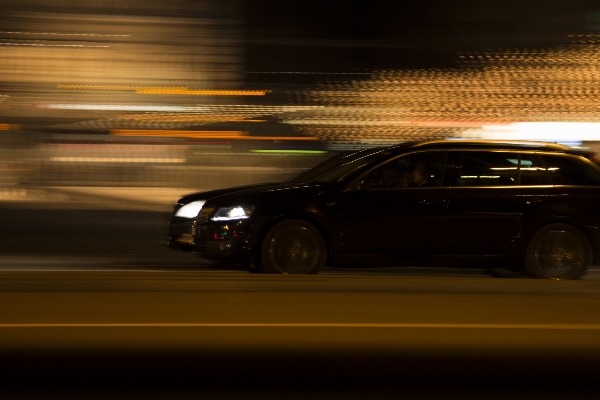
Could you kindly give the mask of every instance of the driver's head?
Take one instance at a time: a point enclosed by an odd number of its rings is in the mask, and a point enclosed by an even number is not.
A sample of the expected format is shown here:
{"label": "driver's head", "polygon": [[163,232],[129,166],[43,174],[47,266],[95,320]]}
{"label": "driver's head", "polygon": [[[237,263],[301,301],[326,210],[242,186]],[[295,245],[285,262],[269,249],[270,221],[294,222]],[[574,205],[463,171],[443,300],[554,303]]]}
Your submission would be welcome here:
{"label": "driver's head", "polygon": [[430,178],[431,174],[428,167],[426,163],[422,161],[416,163],[414,168],[412,172],[412,178],[414,185],[419,186],[425,184],[428,180]]}

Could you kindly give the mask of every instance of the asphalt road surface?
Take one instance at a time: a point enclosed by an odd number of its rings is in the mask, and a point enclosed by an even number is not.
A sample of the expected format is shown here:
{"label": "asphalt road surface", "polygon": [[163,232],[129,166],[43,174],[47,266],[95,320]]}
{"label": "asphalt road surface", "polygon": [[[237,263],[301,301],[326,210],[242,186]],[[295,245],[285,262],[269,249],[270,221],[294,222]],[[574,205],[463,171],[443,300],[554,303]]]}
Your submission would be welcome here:
{"label": "asphalt road surface", "polygon": [[499,279],[480,269],[432,268],[375,268],[354,270],[326,269],[317,276],[268,276],[230,268],[223,269],[186,254],[175,253],[161,245],[167,215],[161,212],[113,210],[56,210],[2,208],[0,272],[0,398],[303,398],[598,398],[597,384],[600,365],[600,275],[595,268],[584,280],[569,282],[540,281],[525,278]]}

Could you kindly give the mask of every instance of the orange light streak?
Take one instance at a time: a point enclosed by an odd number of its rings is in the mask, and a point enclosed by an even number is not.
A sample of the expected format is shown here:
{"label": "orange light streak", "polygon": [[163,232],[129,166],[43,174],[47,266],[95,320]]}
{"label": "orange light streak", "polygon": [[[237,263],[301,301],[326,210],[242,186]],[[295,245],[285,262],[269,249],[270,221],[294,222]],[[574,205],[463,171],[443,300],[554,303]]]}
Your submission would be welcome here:
{"label": "orange light streak", "polygon": [[264,96],[273,91],[269,90],[238,90],[216,89],[189,89],[186,87],[163,87],[120,85],[94,85],[72,84],[58,84],[57,89],[82,90],[93,90],[134,91],[139,94],[154,94],[177,95],[194,95],[217,96]]}
{"label": "orange light streak", "polygon": [[247,131],[196,131],[174,130],[112,130],[109,135],[118,136],[135,136],[158,137],[180,137],[187,138],[210,139],[223,139],[246,140],[273,140],[312,141],[319,140],[314,137],[298,136],[300,137],[280,136],[249,136]]}

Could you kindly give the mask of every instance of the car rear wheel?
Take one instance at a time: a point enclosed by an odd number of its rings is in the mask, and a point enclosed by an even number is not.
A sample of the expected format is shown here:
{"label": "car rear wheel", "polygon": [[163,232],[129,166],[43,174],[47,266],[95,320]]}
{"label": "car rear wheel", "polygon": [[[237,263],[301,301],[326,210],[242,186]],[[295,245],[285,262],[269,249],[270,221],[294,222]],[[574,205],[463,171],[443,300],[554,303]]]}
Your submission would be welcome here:
{"label": "car rear wheel", "polygon": [[293,219],[281,222],[272,227],[265,236],[261,249],[261,258],[263,270],[269,273],[296,274],[306,274],[317,273],[325,263],[327,250],[323,236],[315,226],[303,220]]}
{"label": "car rear wheel", "polygon": [[585,273],[592,262],[593,254],[590,244],[584,234],[576,228],[567,224],[558,223],[548,225],[537,231],[531,240],[527,248],[525,264],[527,273],[531,278],[566,279],[577,279]]}

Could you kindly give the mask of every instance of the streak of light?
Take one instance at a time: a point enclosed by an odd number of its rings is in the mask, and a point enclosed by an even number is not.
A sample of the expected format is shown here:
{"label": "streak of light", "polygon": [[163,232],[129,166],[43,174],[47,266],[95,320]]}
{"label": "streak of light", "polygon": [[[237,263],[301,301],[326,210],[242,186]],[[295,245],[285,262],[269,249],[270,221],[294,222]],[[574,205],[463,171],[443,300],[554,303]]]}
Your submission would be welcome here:
{"label": "streak of light", "polygon": [[487,125],[478,130],[470,130],[463,133],[464,137],[503,140],[532,140],[539,141],[560,142],[566,140],[570,142],[592,141],[596,141],[600,140],[600,122],[519,122],[506,125]]}
{"label": "streak of light", "polygon": [[227,115],[205,115],[183,114],[173,114],[169,115],[159,114],[125,114],[118,116],[118,118],[135,120],[138,121],[149,121],[172,122],[253,122],[262,123],[267,121],[265,120],[257,120],[247,119],[241,116]]}
{"label": "streak of light", "polygon": [[264,96],[272,91],[266,90],[191,90],[186,88],[182,89],[159,88],[155,89],[142,89],[136,90],[136,93],[145,94],[175,95],[191,95],[214,96]]}
{"label": "streak of light", "polygon": [[155,106],[133,105],[118,105],[86,104],[47,104],[43,103],[36,106],[40,108],[69,110],[109,111],[161,112],[183,112],[187,113],[226,112],[239,115],[263,114],[292,112],[313,110],[317,107],[271,106],[236,105],[202,106],[188,107],[180,106]]}
{"label": "streak of light", "polygon": [[325,150],[296,150],[290,149],[288,150],[250,150],[251,153],[256,153],[277,154],[324,154],[328,152]]}
{"label": "streak of light", "polygon": [[246,71],[243,73],[252,74],[292,74],[315,75],[370,75],[370,72],[313,72],[291,71],[270,71],[272,72],[266,71]]}
{"label": "streak of light", "polygon": [[156,111],[177,112],[186,111],[186,107],[176,106],[154,106],[132,105],[109,105],[87,104],[42,104],[37,106],[40,108],[56,109],[67,110],[78,110],[101,111]]}
{"label": "streak of light", "polygon": [[205,139],[209,138],[222,139],[253,140],[290,140],[311,141],[318,140],[318,138],[301,136],[297,137],[285,136],[249,136],[247,131],[192,131],[170,130],[113,130],[109,133],[114,136],[150,136],[175,137],[196,138]]}
{"label": "streak of light", "polygon": [[[58,89],[87,90],[123,90],[134,91],[142,89],[154,89],[159,87],[134,86],[130,85],[99,85],[77,84],[61,84],[57,85]],[[187,88],[183,87],[165,87],[164,89],[182,90]]]}
{"label": "streak of light", "polygon": [[75,45],[63,44],[59,45],[55,44],[47,44],[25,43],[14,43],[0,42],[0,45],[9,46],[21,46],[44,47],[58,47],[81,48],[107,48],[111,46],[103,45]]}
{"label": "streak of light", "polygon": [[[200,149],[219,150],[231,150],[231,142],[226,141],[222,142],[217,142],[213,141],[201,142],[196,140],[184,142],[185,141],[178,141],[178,144],[192,145]],[[138,145],[153,144],[167,144],[172,145],[172,141],[168,139],[144,139],[146,138],[135,139],[117,139],[105,140],[104,143],[109,144],[133,144]]]}
{"label": "streak of light", "polygon": [[167,323],[157,322],[155,323],[11,323],[0,324],[0,328],[62,328],[95,327],[101,328],[106,327],[188,327],[245,328],[250,327],[263,328],[384,328],[407,329],[499,329],[506,330],[510,329],[527,330],[600,330],[600,324],[541,324],[499,323]]}
{"label": "streak of light", "polygon": [[49,161],[58,162],[87,162],[110,163],[185,163],[187,159],[183,158],[166,158],[122,157],[51,157]]}
{"label": "streak of light", "polygon": [[248,132],[242,131],[202,131],[180,130],[112,130],[109,134],[116,136],[151,136],[180,137],[203,138],[211,137],[218,138],[236,138],[248,135]]}
{"label": "streak of light", "polygon": [[0,34],[9,34],[32,35],[41,35],[64,36],[80,36],[103,37],[129,37],[132,35],[124,34],[93,34],[71,33],[62,33],[40,32],[35,32],[13,31],[0,31]]}
{"label": "streak of light", "polygon": [[[295,132],[318,137],[327,143],[369,143],[464,137],[472,127],[488,132],[488,125],[505,125],[513,123],[533,123],[600,122],[600,60],[597,55],[600,50],[600,34],[573,35],[571,44],[567,47],[555,49],[529,49],[463,54],[459,56],[459,67],[451,69],[374,71],[369,79],[325,83],[316,88],[296,93],[298,100],[307,104],[324,104],[322,109],[296,113],[283,121],[293,125]],[[553,125],[558,129],[549,136],[538,135],[530,138],[527,131],[515,130],[514,139],[539,139],[564,142],[573,138],[566,125]],[[598,140],[600,136],[581,132],[581,140]]]}
{"label": "streak of light", "polygon": [[186,158],[174,158],[152,157],[50,157],[50,161],[59,162],[88,162],[111,163],[166,163],[173,164],[186,162]]}
{"label": "streak of light", "polygon": [[194,95],[217,96],[264,96],[273,91],[269,90],[237,90],[215,89],[190,89],[186,87],[160,87],[142,86],[120,85],[96,85],[74,84],[60,84],[56,87],[60,89],[81,90],[105,90],[128,91],[134,91],[139,94],[153,94],[176,95]]}

